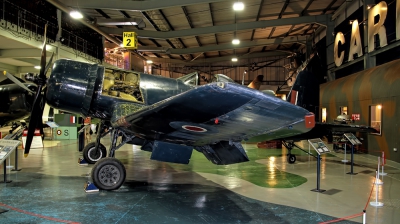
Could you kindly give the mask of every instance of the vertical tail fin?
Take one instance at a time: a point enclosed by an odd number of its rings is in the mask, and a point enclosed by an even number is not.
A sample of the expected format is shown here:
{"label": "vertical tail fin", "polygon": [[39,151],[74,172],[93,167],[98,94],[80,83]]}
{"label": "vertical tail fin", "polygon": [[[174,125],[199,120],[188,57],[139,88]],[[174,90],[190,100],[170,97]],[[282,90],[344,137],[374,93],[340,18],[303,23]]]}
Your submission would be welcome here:
{"label": "vertical tail fin", "polygon": [[302,107],[315,114],[317,120],[319,101],[319,86],[317,78],[314,74],[309,71],[302,70],[297,76],[294,84],[292,88],[287,97],[287,101],[298,106]]}

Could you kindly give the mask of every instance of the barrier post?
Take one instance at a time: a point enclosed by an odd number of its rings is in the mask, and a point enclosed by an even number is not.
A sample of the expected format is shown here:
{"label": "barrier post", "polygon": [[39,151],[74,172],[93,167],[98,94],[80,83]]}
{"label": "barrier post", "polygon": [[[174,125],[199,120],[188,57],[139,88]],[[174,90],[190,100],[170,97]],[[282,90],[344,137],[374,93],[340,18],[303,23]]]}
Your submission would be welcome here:
{"label": "barrier post", "polygon": [[342,161],[343,163],[347,163],[348,161],[346,158],[347,152],[347,148],[346,150],[347,141],[344,145],[344,151],[345,149],[344,155],[344,159]]}
{"label": "barrier post", "polygon": [[366,224],[366,210],[363,210],[363,224]]}
{"label": "barrier post", "polygon": [[385,155],[383,150],[382,152],[382,157],[381,170],[380,174],[381,176],[385,176],[388,174],[384,172],[384,166],[386,162],[386,160]]}
{"label": "barrier post", "polygon": [[[370,202],[370,205],[376,207],[381,207],[385,204],[381,202],[378,202],[379,189],[378,191],[379,186],[376,186],[376,189],[375,194],[376,192],[375,198],[375,202]],[[377,172],[376,170],[376,178],[375,182],[376,184],[378,179],[379,180],[378,178],[379,174],[378,170]]]}
{"label": "barrier post", "polygon": [[383,183],[384,182],[380,180],[380,164],[381,160],[379,156],[378,158],[378,163],[377,176],[375,181],[375,185],[382,185]]}

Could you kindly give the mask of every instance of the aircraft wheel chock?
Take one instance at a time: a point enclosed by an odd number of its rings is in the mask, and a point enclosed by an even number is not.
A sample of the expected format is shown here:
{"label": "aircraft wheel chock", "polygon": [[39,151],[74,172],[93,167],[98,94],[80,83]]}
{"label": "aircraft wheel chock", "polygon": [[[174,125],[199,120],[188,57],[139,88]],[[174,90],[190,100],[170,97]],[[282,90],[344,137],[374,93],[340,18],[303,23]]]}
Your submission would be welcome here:
{"label": "aircraft wheel chock", "polygon": [[104,145],[100,143],[99,146],[99,150],[95,150],[95,144],[93,141],[85,146],[82,152],[83,154],[84,159],[90,164],[93,164],[100,160],[102,158],[106,157],[107,153],[106,149]]}
{"label": "aircraft wheel chock", "polygon": [[96,187],[103,190],[115,190],[119,188],[124,183],[126,176],[126,170],[124,166],[118,159],[110,157],[106,157],[108,158],[103,158],[98,161],[94,166],[92,170],[91,175],[92,180]]}
{"label": "aircraft wheel chock", "polygon": [[290,165],[291,164],[295,163],[296,159],[296,156],[292,154],[288,154],[287,157],[287,161]]}

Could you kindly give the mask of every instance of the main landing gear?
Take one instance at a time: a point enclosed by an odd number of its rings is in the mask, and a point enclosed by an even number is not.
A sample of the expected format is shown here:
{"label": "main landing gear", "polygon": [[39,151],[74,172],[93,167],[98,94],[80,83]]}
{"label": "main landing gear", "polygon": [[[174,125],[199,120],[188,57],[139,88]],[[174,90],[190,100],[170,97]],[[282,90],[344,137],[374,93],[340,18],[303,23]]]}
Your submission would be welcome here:
{"label": "main landing gear", "polygon": [[318,158],[306,151],[302,149],[298,146],[292,141],[288,141],[282,140],[282,144],[288,149],[287,160],[288,163],[291,164],[295,163],[296,161],[296,156],[293,154],[291,154],[291,150],[295,147],[308,154],[316,158]]}
{"label": "main landing gear", "polygon": [[[91,175],[92,180],[95,186],[103,190],[115,190],[119,188],[124,183],[126,176],[126,170],[123,164],[119,160],[115,158],[115,151],[121,147],[126,143],[132,140],[136,136],[128,135],[123,131],[118,129],[112,129],[111,134],[111,144],[109,153],[108,158],[102,158],[97,161],[92,170]],[[117,138],[122,135],[122,142],[117,145]],[[99,153],[101,149],[96,151]]]}
{"label": "main landing gear", "polygon": [[95,142],[92,142],[86,145],[82,151],[83,156],[87,163],[92,164],[96,163],[98,161],[102,158],[106,157],[107,153],[106,148],[103,144],[100,143],[100,139],[106,135],[110,132],[108,127],[110,126],[106,125],[105,121],[102,121],[99,126],[98,133],[97,137]]}

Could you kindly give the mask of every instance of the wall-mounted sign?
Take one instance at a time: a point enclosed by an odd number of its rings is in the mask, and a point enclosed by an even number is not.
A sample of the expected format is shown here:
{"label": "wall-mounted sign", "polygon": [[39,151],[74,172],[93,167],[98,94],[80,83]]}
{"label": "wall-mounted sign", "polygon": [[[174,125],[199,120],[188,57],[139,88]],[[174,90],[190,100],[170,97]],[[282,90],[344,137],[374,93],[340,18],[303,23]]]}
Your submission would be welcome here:
{"label": "wall-mounted sign", "polygon": [[137,49],[138,46],[137,35],[135,32],[123,32],[123,47],[127,49]]}
{"label": "wall-mounted sign", "polygon": [[360,114],[352,114],[351,117],[352,115],[352,120],[357,121],[361,120],[360,119]]}
{"label": "wall-mounted sign", "polygon": [[[354,55],[361,57],[363,54],[363,49],[365,49],[369,52],[375,51],[375,36],[378,35],[379,37],[379,47],[385,47],[388,43],[387,38],[387,33],[386,28],[384,24],[388,13],[388,5],[385,1],[381,1],[370,9],[368,11],[368,18],[367,22],[368,30],[367,40],[363,40],[366,46],[366,49],[362,45],[358,19],[351,22],[352,26],[350,42],[348,52],[342,51],[339,52],[339,45],[344,45],[346,41],[343,32],[337,32],[334,43],[334,61],[336,66],[338,67],[342,65],[345,55],[348,54],[348,61],[354,60]],[[396,22],[395,27],[396,35],[396,39],[400,39],[400,0],[397,0],[395,6],[389,5],[392,7],[396,7]]]}

